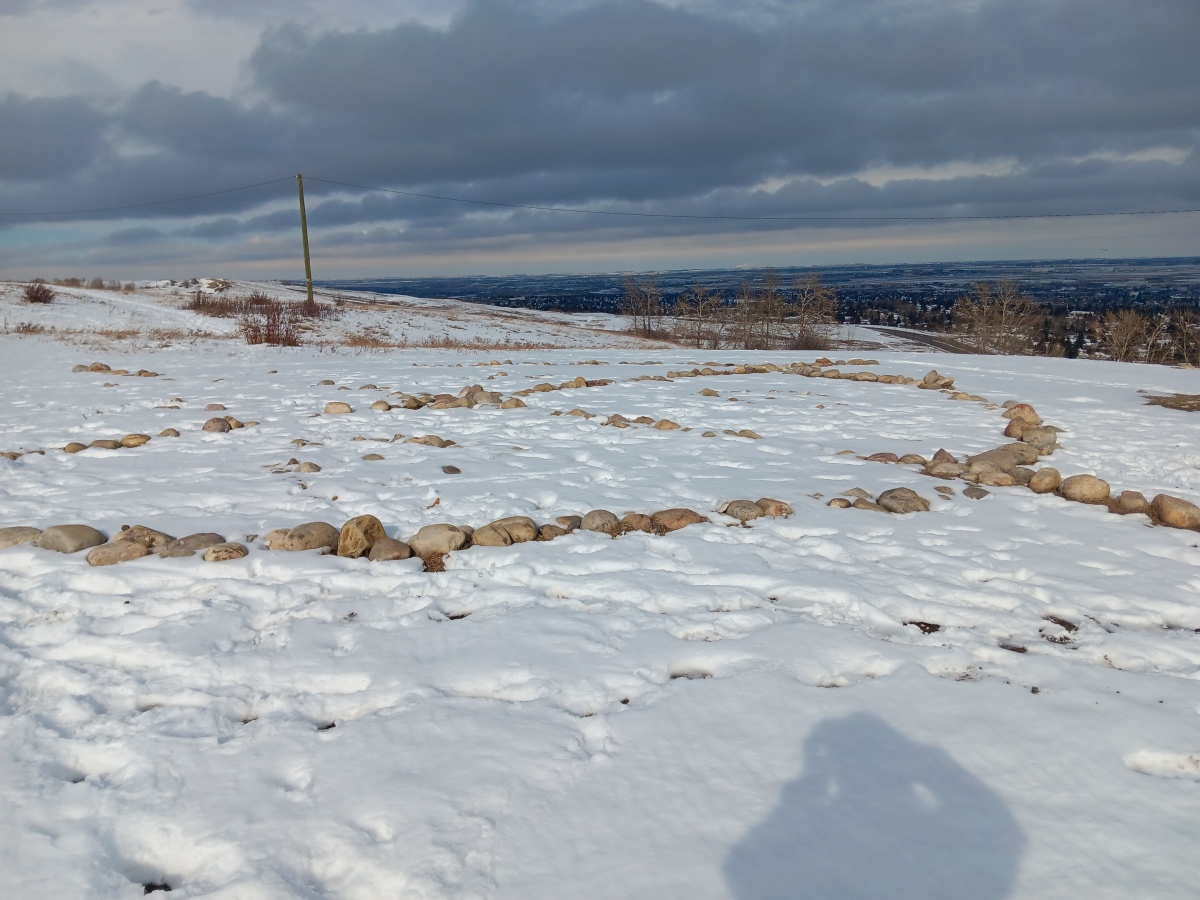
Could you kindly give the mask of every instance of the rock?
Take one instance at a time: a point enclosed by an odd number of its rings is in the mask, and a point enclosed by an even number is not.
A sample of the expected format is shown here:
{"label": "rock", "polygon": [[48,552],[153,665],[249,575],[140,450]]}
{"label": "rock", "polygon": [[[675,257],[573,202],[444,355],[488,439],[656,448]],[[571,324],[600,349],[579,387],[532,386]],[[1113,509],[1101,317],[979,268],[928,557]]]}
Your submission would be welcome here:
{"label": "rock", "polygon": [[226,407],[219,403],[209,403],[204,407],[204,411],[225,411]]}
{"label": "rock", "polygon": [[176,540],[174,537],[157,530],[141,525],[136,525],[123,529],[112,538],[112,543],[136,543],[154,551]]}
{"label": "rock", "polygon": [[718,397],[720,396],[719,392],[710,388],[704,388],[699,392],[701,396],[712,397]]}
{"label": "rock", "polygon": [[620,530],[623,532],[630,532],[637,531],[651,533],[655,531],[653,520],[650,516],[639,513],[629,513],[620,519]]}
{"label": "rock", "polygon": [[331,386],[336,383],[331,379],[324,379],[316,383],[320,386]]}
{"label": "rock", "polygon": [[78,364],[73,366],[71,370],[72,373],[85,372],[89,371],[89,366],[85,364]]}
{"label": "rock", "polygon": [[594,415],[580,408],[575,408],[568,411],[565,415],[573,417],[580,417],[589,419],[594,417]]}
{"label": "rock", "polygon": [[539,530],[535,520],[525,516],[511,516],[499,519],[489,524],[495,527],[504,529],[512,539],[512,543],[521,543],[535,540]]}
{"label": "rock", "polygon": [[307,474],[321,472],[321,467],[317,464],[310,461],[306,461],[299,464],[296,469],[297,473],[303,473]]}
{"label": "rock", "polygon": [[87,449],[87,445],[79,442],[70,442],[62,448],[64,453],[77,453]]}
{"label": "rock", "polygon": [[747,500],[735,500],[723,505],[719,512],[737,519],[744,523],[763,516],[763,510],[754,502]]}
{"label": "rock", "polygon": [[676,430],[681,427],[679,424],[667,419],[663,419],[654,423],[652,427],[657,430]]}
{"label": "rock", "polygon": [[89,551],[86,558],[89,565],[94,566],[105,566],[133,560],[149,555],[149,549],[142,544],[134,542],[113,542],[96,546]]}
{"label": "rock", "polygon": [[460,408],[468,408],[471,404],[470,400],[466,398],[444,397],[434,401],[429,408],[436,410]]}
{"label": "rock", "polygon": [[936,370],[932,370],[924,376],[918,386],[925,389],[936,389],[949,388],[953,386],[954,379],[952,377],[940,375]]}
{"label": "rock", "polygon": [[294,551],[321,550],[336,551],[340,538],[340,531],[327,523],[318,521],[298,525],[288,531],[277,549],[287,551]]}
{"label": "rock", "polygon": [[452,465],[446,465],[442,467],[443,473],[452,475],[461,474],[461,470],[459,467]]}
{"label": "rock", "polygon": [[983,497],[989,496],[989,492],[977,486],[971,486],[963,489],[963,495],[969,499],[978,500],[985,498]]}
{"label": "rock", "polygon": [[1012,454],[1018,465],[1030,465],[1036,463],[1040,455],[1039,450],[1030,444],[1019,441],[1003,445],[999,449]]}
{"label": "rock", "polygon": [[885,508],[870,500],[865,500],[860,498],[855,500],[852,505],[853,508],[857,509],[881,512],[889,512]]}
{"label": "rock", "polygon": [[94,362],[88,366],[88,371],[93,372],[112,372],[111,367],[101,362]]}
{"label": "rock", "polygon": [[142,434],[129,434],[120,439],[121,446],[127,448],[132,448],[141,446],[149,442],[152,438],[148,435]]}
{"label": "rock", "polygon": [[447,524],[435,524],[422,527],[413,538],[407,542],[415,554],[422,557],[446,554],[463,548],[468,545],[471,539],[469,535],[458,527]]}
{"label": "rock", "polygon": [[1151,507],[1155,515],[1162,525],[1169,527],[1196,530],[1200,530],[1200,507],[1184,499],[1164,494],[1157,494],[1151,502]]}
{"label": "rock", "polygon": [[651,517],[656,530],[666,533],[672,532],[691,525],[707,522],[707,518],[692,510],[684,508],[673,508],[654,513]]}
{"label": "rock", "polygon": [[1026,486],[1030,483],[1035,473],[1034,470],[1023,466],[1019,466],[1011,473],[1017,485]]}
{"label": "rock", "polygon": [[1059,490],[1060,495],[1071,501],[1085,503],[1103,503],[1109,499],[1110,487],[1108,483],[1090,474],[1070,476],[1062,481]]}
{"label": "rock", "polygon": [[324,414],[328,415],[339,414],[349,414],[355,412],[350,404],[342,401],[328,401],[324,408]]}
{"label": "rock", "polygon": [[844,509],[851,508],[852,504],[850,500],[844,497],[836,497],[828,501],[827,506],[833,508]]}
{"label": "rock", "polygon": [[440,448],[451,446],[455,443],[431,434],[407,439],[404,443],[411,443]]}
{"label": "rock", "polygon": [[991,471],[980,472],[975,480],[978,484],[990,486],[1012,486],[1018,483],[1013,474],[997,470]]}
{"label": "rock", "polygon": [[482,390],[478,390],[469,395],[468,399],[472,408],[476,408],[487,405],[496,406],[502,406],[503,398],[501,393]]}
{"label": "rock", "polygon": [[756,503],[762,511],[764,516],[773,517],[781,517],[786,518],[791,516],[794,512],[793,508],[786,502],[770,498],[760,498]]}
{"label": "rock", "polygon": [[1027,485],[1029,489],[1035,493],[1043,494],[1056,492],[1062,483],[1061,475],[1055,468],[1045,467],[1034,473]]}
{"label": "rock", "polygon": [[385,529],[379,519],[372,515],[363,515],[348,520],[340,529],[336,552],[338,556],[349,558],[359,558],[369,553],[376,540],[386,537]]}
{"label": "rock", "polygon": [[221,535],[214,533],[195,533],[177,539],[157,548],[157,555],[164,558],[187,557],[193,556],[197,550],[203,550],[219,544],[225,543],[225,538]]}
{"label": "rock", "polygon": [[880,507],[889,512],[900,514],[921,511],[929,511],[930,503],[911,489],[902,487],[886,490],[879,495],[876,501]]}
{"label": "rock", "polygon": [[568,530],[557,525],[549,524],[545,524],[540,527],[539,531],[538,540],[544,541],[548,541],[561,536],[568,534]]}
{"label": "rock", "polygon": [[229,561],[243,558],[247,556],[249,551],[245,545],[235,542],[227,542],[210,546],[204,551],[203,559],[208,562],[216,562]]}
{"label": "rock", "polygon": [[375,453],[369,453],[362,456],[363,461],[381,461],[385,459],[381,454]]}
{"label": "rock", "polygon": [[968,472],[984,471],[989,466],[1006,473],[1011,473],[1016,467],[1018,462],[1014,454],[1006,450],[998,448],[967,457]]}
{"label": "rock", "polygon": [[506,409],[525,408],[527,405],[520,398],[513,397],[503,401],[500,405],[500,409]]}
{"label": "rock", "polygon": [[941,462],[958,463],[956,457],[944,449],[939,448],[934,454],[930,462],[937,463]]}
{"label": "rock", "polygon": [[924,457],[916,454],[906,454],[900,457],[899,462],[900,464],[925,466],[928,462]]}
{"label": "rock", "polygon": [[867,461],[885,463],[898,463],[900,459],[897,454],[890,452],[879,452],[863,458]]}
{"label": "rock", "polygon": [[50,527],[43,531],[34,542],[37,547],[64,553],[73,553],[105,543],[107,539],[104,534],[91,526],[80,524],[65,524]]}
{"label": "rock", "polygon": [[1052,452],[1058,445],[1058,430],[1052,426],[1040,426],[1025,431],[1021,436],[1020,440],[1033,446],[1044,453]]}
{"label": "rock", "polygon": [[598,532],[614,535],[620,530],[620,522],[617,516],[610,511],[600,509],[590,511],[583,516],[579,527],[582,530]]}
{"label": "rock", "polygon": [[580,528],[583,519],[579,516],[573,515],[557,516],[556,522],[569,533]]}
{"label": "rock", "polygon": [[34,543],[42,533],[40,529],[29,526],[12,526],[0,528],[0,549],[28,543]]}
{"label": "rock", "polygon": [[180,432],[173,428],[167,428],[160,432],[158,436],[161,437],[180,437]]}
{"label": "rock", "polygon": [[736,432],[736,436],[752,439],[762,439],[762,436],[756,432],[750,429],[744,429]]}
{"label": "rock", "polygon": [[368,559],[372,561],[391,561],[409,559],[413,554],[412,549],[404,542],[384,536],[374,541],[368,555]]}
{"label": "rock", "polygon": [[930,476],[946,479],[954,479],[968,471],[968,466],[959,463],[945,462],[932,462],[923,470]]}
{"label": "rock", "polygon": [[89,448],[113,450],[122,449],[119,441],[108,439],[98,439],[93,441],[89,444]]}
{"label": "rock", "polygon": [[1144,514],[1149,515],[1153,508],[1141,492],[1125,490],[1121,492],[1113,504],[1113,511],[1123,515],[1130,514]]}
{"label": "rock", "polygon": [[214,417],[207,420],[201,429],[206,432],[221,433],[225,433],[232,430],[232,426],[224,418],[218,417]]}
{"label": "rock", "polygon": [[1009,422],[1003,433],[1005,437],[1020,439],[1025,432],[1034,429],[1035,425],[1018,418]]}
{"label": "rock", "polygon": [[1024,403],[1017,403],[1007,407],[1003,417],[1013,421],[1022,421],[1032,426],[1037,426],[1041,425],[1043,421],[1031,405]]}
{"label": "rock", "polygon": [[379,400],[372,403],[370,407],[371,411],[384,412],[390,411],[392,408],[391,404],[385,400]]}
{"label": "rock", "polygon": [[499,526],[489,524],[475,530],[472,536],[472,543],[477,546],[486,546],[490,547],[511,545],[513,541],[507,530]]}

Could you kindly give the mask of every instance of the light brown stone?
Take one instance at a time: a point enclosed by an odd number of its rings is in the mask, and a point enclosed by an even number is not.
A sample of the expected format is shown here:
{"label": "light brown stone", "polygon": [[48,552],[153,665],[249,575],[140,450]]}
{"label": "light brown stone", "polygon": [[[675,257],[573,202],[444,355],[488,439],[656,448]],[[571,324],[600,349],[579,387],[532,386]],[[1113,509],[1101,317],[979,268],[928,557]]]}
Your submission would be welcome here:
{"label": "light brown stone", "polygon": [[328,401],[323,410],[325,415],[346,414],[353,413],[354,411],[350,404],[342,401]]}
{"label": "light brown stone", "polygon": [[763,515],[763,510],[758,504],[748,500],[735,500],[723,505],[719,511],[724,514],[735,518],[744,523],[758,518]]}
{"label": "light brown stone", "polygon": [[1084,503],[1103,503],[1109,499],[1110,487],[1106,481],[1089,474],[1073,475],[1064,479],[1059,489],[1060,495],[1068,500]]}
{"label": "light brown stone", "polygon": [[621,531],[626,533],[636,531],[651,533],[655,530],[653,521],[651,517],[647,515],[639,513],[629,513],[622,517],[620,521],[620,527]]}
{"label": "light brown stone", "polygon": [[656,530],[666,533],[672,532],[691,525],[707,522],[707,518],[692,510],[684,508],[673,508],[654,513],[651,517]]}
{"label": "light brown stone", "polygon": [[495,547],[499,546],[504,547],[513,544],[513,539],[505,528],[493,524],[489,524],[475,530],[471,537],[474,545],[478,546]]}
{"label": "light brown stone", "polygon": [[1121,492],[1114,502],[1112,507],[1114,512],[1121,514],[1151,514],[1152,506],[1142,493],[1135,491],[1127,490]]}
{"label": "light brown stone", "polygon": [[1050,467],[1045,467],[1034,473],[1027,485],[1033,493],[1044,494],[1056,492],[1062,483],[1062,479],[1058,470]]}
{"label": "light brown stone", "polygon": [[0,528],[0,549],[28,543],[34,543],[42,532],[37,528],[29,526],[12,526]]}
{"label": "light brown stone", "polygon": [[164,558],[187,557],[193,556],[196,551],[205,549],[226,542],[222,535],[214,533],[195,533],[177,539],[156,549],[157,555]]}
{"label": "light brown stone", "polygon": [[206,432],[219,433],[226,433],[232,430],[232,427],[226,419],[221,417],[214,417],[207,420],[201,429]]}
{"label": "light brown stone", "polygon": [[794,511],[790,504],[780,500],[764,497],[755,502],[760,508],[765,516],[772,517],[781,517],[786,518],[792,516]]}
{"label": "light brown stone", "polygon": [[249,551],[245,545],[235,542],[227,542],[208,547],[204,552],[203,559],[208,562],[215,562],[230,561],[246,557]]}
{"label": "light brown stone", "polygon": [[879,495],[876,501],[880,507],[891,513],[900,514],[930,510],[930,502],[911,489],[902,487],[886,490]]}
{"label": "light brown stone", "polygon": [[119,441],[110,439],[98,439],[93,441],[89,444],[89,448],[113,450],[122,449]]}
{"label": "light brown stone", "polygon": [[614,535],[620,530],[620,522],[617,516],[610,511],[600,509],[590,511],[583,516],[579,528],[581,530],[599,532]]}
{"label": "light brown stone", "polygon": [[80,442],[70,442],[62,448],[64,452],[74,454],[87,449],[87,445]]}
{"label": "light brown stone", "polygon": [[160,432],[158,436],[161,437],[180,437],[180,432],[173,428],[167,428]]}
{"label": "light brown stone", "polygon": [[80,524],[65,524],[53,526],[42,531],[34,543],[39,548],[65,553],[74,553],[103,544],[107,540],[104,534],[91,526]]}
{"label": "light brown stone", "polygon": [[150,551],[145,545],[133,542],[111,542],[94,547],[88,553],[86,558],[89,565],[94,566],[107,566],[140,558],[149,555]]}
{"label": "light brown stone", "polygon": [[174,537],[144,525],[134,525],[119,532],[112,538],[112,543],[137,543],[153,551],[158,549],[176,540]]}
{"label": "light brown stone", "polygon": [[340,537],[340,531],[328,523],[318,521],[302,524],[290,529],[279,547],[281,550],[294,552],[312,550],[321,550],[336,551]]}
{"label": "light brown stone", "polygon": [[845,509],[849,508],[853,505],[851,501],[844,497],[834,497],[826,505],[832,508]]}
{"label": "light brown stone", "polygon": [[463,529],[449,524],[435,524],[422,527],[407,543],[415,554],[423,557],[444,554],[461,549],[469,545],[471,538]]}
{"label": "light brown stone", "polygon": [[409,559],[413,554],[411,548],[404,542],[384,536],[374,541],[367,558],[372,561],[391,561]]}
{"label": "light brown stone", "polygon": [[1161,524],[1170,527],[1183,529],[1200,530],[1200,507],[1184,499],[1165,494],[1157,494],[1151,503],[1151,507],[1155,515]]}
{"label": "light brown stone", "polygon": [[379,519],[372,515],[362,515],[348,520],[340,529],[336,552],[338,556],[349,558],[359,558],[369,553],[375,541],[387,536],[383,526]]}

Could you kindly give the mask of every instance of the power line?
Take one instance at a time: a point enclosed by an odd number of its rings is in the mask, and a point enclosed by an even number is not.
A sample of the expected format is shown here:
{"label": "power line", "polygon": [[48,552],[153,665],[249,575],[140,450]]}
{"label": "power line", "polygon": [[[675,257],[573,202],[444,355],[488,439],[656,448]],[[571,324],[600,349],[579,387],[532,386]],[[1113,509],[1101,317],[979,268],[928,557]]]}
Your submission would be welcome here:
{"label": "power line", "polygon": [[0,216],[21,217],[33,217],[74,215],[135,209],[181,202],[205,198],[242,191],[254,188],[293,180],[294,176],[288,176],[283,178],[184,197],[111,207],[45,212],[0,212]]}
{"label": "power line", "polygon": [[832,216],[818,215],[796,216],[760,216],[681,214],[613,211],[566,207],[555,207],[479,200],[360,185],[308,176],[310,181],[367,191],[373,191],[429,199],[505,208],[610,216],[702,220],[767,221],[937,221],[960,220],[1010,220],[1015,219],[1155,215],[1200,212],[1200,208],[1171,210],[1146,210],[1113,212],[1042,213],[979,215],[881,216]]}

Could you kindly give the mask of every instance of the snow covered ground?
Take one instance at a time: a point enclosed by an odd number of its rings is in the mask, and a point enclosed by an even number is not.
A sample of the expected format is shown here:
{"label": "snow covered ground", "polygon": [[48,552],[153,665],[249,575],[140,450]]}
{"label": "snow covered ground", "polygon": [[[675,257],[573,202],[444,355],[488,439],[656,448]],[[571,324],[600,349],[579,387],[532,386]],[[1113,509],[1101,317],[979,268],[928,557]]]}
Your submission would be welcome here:
{"label": "snow covered ground", "polygon": [[[231,322],[186,314],[168,288],[127,296],[81,290],[41,311],[0,292],[1,451],[47,451],[0,462],[0,526],[85,522],[113,534],[124,524],[146,524],[174,535],[213,530],[250,546],[248,558],[222,563],[149,557],[109,567],[21,544],[0,553],[0,897],[134,897],[159,884],[186,898],[1003,898],[1195,898],[1200,890],[1200,535],[1011,486],[975,501],[910,467],[864,462],[869,453],[977,452],[1003,443],[1001,411],[910,386],[808,378],[782,372],[630,382],[708,363],[786,363],[814,355],[653,349],[596,323],[522,314],[523,342],[575,349],[469,350],[250,347],[230,337],[146,338],[150,326],[220,334]],[[1200,499],[1200,415],[1144,405],[1140,391],[1197,393],[1196,372],[1112,363],[878,351],[871,371],[920,377],[933,366],[989,400],[1024,399],[1065,433],[1051,463],[1066,475],[1091,471],[1121,488]],[[401,540],[437,521],[476,525],[519,513],[543,523],[596,508],[644,513],[689,506],[712,520],[666,535],[573,533],[548,542],[471,549],[447,556],[445,573],[424,573],[420,560],[380,562],[265,550],[259,536],[276,527],[374,514]],[[526,395],[526,409],[368,410],[392,391],[451,393],[476,382],[504,394],[580,376],[612,384]],[[844,490],[910,486],[932,502],[932,511],[898,516],[825,505]],[[723,501],[767,496],[790,502],[794,516],[740,524],[716,511]],[[178,429],[136,449],[59,452],[66,442]],[[518,326],[472,307],[463,335],[484,340]],[[256,426],[219,435],[200,431],[209,402]],[[411,302],[429,336],[449,332],[444,301]],[[610,413],[671,419],[690,431],[600,425]],[[390,312],[358,309],[338,327],[384,328]],[[70,371],[95,359],[157,379]],[[64,330],[56,336],[11,332],[36,315]],[[391,439],[433,433],[457,443],[442,449]],[[318,415],[331,399],[351,402],[351,415]],[[283,466],[291,457],[323,468],[306,476]],[[110,341],[96,327],[139,331]],[[597,418],[551,415],[579,407]]]}

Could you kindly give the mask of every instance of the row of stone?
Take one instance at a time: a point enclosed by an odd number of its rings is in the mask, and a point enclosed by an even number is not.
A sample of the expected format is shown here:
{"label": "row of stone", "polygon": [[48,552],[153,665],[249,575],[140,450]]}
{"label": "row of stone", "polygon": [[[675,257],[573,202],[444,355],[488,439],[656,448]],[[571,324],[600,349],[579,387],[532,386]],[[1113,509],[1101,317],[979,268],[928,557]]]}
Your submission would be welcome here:
{"label": "row of stone", "polygon": [[74,373],[84,372],[101,373],[115,375],[142,377],[159,377],[159,373],[143,369],[134,372],[124,369],[113,369],[105,363],[99,362],[94,362],[90,364],[77,364],[70,370]]}
{"label": "row of stone", "polygon": [[[677,507],[649,515],[632,513],[620,518],[610,511],[597,509],[580,516],[559,516],[555,523],[539,525],[529,516],[503,517],[477,529],[464,525],[440,524],[425,526],[406,542],[388,537],[380,520],[371,514],[352,518],[339,529],[326,522],[310,522],[290,528],[275,529],[262,538],[268,550],[289,551],[317,550],[348,558],[367,558],[375,561],[400,560],[419,555],[428,565],[446,554],[473,546],[505,546],[532,541],[548,541],[580,529],[616,536],[637,531],[662,535],[709,519],[695,511]],[[110,541],[103,532],[84,524],[64,524],[42,530],[27,526],[0,528],[0,549],[30,542],[39,548],[65,553],[88,551],[87,562],[97,567],[135,560],[153,554],[166,558],[192,556],[199,551],[210,563],[243,558],[250,552],[244,544],[228,541],[218,533],[198,533],[178,538],[144,525],[125,526]],[[769,497],[758,501],[736,500],[723,504],[718,511],[744,523],[764,516],[785,517],[793,514],[789,504]]]}

